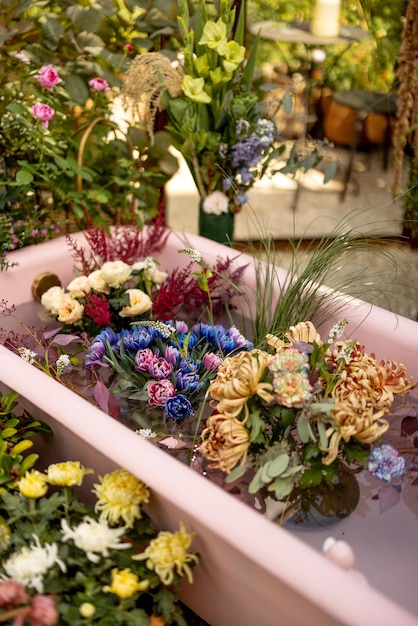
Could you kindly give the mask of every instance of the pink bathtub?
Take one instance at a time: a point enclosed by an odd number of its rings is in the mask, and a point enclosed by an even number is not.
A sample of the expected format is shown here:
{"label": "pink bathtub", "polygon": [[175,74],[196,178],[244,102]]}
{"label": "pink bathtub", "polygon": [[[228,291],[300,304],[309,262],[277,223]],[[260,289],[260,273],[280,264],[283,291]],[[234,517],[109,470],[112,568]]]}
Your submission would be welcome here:
{"label": "pink bathtub", "polygon": [[[274,524],[230,496],[148,442],[140,439],[124,426],[110,418],[66,388],[0,346],[0,378],[3,388],[17,390],[33,414],[48,420],[54,431],[53,441],[44,441],[44,453],[50,461],[77,459],[101,473],[115,467],[124,467],[147,483],[154,493],[149,512],[158,524],[174,529],[183,520],[188,530],[196,533],[193,547],[201,553],[201,563],[195,570],[195,584],[182,586],[181,598],[212,626],[342,625],[361,626],[418,626],[418,595],[415,590],[418,558],[418,520],[408,507],[396,507],[382,515],[372,510],[364,517],[364,505],[349,518],[331,528],[307,530],[295,527],[291,532]],[[362,302],[343,298],[344,309],[338,314],[349,319],[348,331],[364,343],[368,352],[403,362],[418,380],[418,324]],[[59,239],[13,253],[11,260],[20,263],[17,267],[0,274],[0,295],[10,303],[21,304],[31,300],[31,287],[34,277],[45,271],[54,271],[65,285],[72,277],[72,261],[64,239]],[[207,260],[236,253],[199,237],[172,232],[164,252],[159,255],[162,270],[189,260],[176,251],[186,245],[199,249]],[[325,559],[320,550],[324,538],[330,535],[350,542],[356,553],[356,567],[368,578],[368,584]],[[246,272],[246,284],[254,284],[255,277],[251,259],[240,257],[238,264],[251,263]]]}

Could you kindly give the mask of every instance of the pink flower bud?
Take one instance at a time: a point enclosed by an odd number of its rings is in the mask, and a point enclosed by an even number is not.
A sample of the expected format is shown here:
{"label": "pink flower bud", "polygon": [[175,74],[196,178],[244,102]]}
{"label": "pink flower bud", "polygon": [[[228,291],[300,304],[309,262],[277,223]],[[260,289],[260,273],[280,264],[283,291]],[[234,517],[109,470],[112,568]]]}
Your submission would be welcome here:
{"label": "pink flower bud", "polygon": [[32,626],[51,626],[57,624],[59,616],[53,597],[44,595],[37,595],[33,597],[28,618],[29,621]]}
{"label": "pink flower bud", "polygon": [[40,74],[36,78],[40,83],[42,87],[50,91],[52,90],[54,86],[62,81],[54,67],[50,65],[42,66],[40,70]]}
{"label": "pink flower bud", "polygon": [[32,108],[32,112],[35,118],[42,122],[42,128],[47,130],[48,126],[48,122],[54,117],[55,111],[53,108],[39,102],[36,102]]}
{"label": "pink flower bud", "polygon": [[125,50],[129,53],[133,52],[134,48],[132,44],[128,43],[124,46],[125,48]]}
{"label": "pink flower bud", "polygon": [[99,77],[96,77],[90,80],[89,81],[89,85],[91,89],[97,92],[104,92],[109,90],[110,88],[108,83],[106,80]]}

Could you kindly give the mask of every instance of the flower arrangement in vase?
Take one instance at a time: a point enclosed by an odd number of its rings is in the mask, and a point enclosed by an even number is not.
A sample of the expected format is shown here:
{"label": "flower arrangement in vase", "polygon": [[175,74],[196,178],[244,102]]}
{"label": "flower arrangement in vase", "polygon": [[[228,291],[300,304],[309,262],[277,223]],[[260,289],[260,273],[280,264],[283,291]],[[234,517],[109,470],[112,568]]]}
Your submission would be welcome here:
{"label": "flower arrangement in vase", "polygon": [[233,0],[221,0],[218,16],[209,16],[207,2],[199,0],[193,28],[187,0],[180,0],[178,21],[182,40],[181,53],[177,62],[173,64],[163,52],[143,54],[134,58],[124,78],[124,92],[126,103],[145,107],[149,133],[153,133],[153,121],[157,111],[164,110],[167,117],[167,128],[174,146],[183,155],[195,182],[200,198],[199,221],[199,233],[218,242],[230,243],[233,235],[234,214],[239,211],[247,200],[247,192],[264,174],[270,161],[283,152],[284,147],[276,145],[277,131],[274,121],[274,115],[278,106],[273,103],[273,99],[262,101],[252,88],[257,49],[256,44],[248,55],[244,44],[244,4],[237,15]]}

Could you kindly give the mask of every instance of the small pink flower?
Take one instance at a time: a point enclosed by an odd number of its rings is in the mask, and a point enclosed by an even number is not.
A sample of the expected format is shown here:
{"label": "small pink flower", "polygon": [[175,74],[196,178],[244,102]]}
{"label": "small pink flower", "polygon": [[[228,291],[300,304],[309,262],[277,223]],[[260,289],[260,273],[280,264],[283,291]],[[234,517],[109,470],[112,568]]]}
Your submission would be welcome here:
{"label": "small pink flower", "polygon": [[106,80],[99,77],[96,77],[90,80],[89,81],[89,85],[94,91],[99,92],[104,92],[109,90],[110,88],[108,83]]}
{"label": "small pink flower", "polygon": [[175,389],[173,384],[168,380],[163,380],[159,381],[151,381],[147,388],[149,399],[148,401],[150,405],[164,406],[167,399],[175,396]]}
{"label": "small pink flower", "polygon": [[13,580],[6,579],[0,582],[0,607],[4,607],[12,605],[16,605],[21,604],[27,601],[29,597],[27,593],[23,584]]}
{"label": "small pink flower", "polygon": [[128,43],[124,45],[125,49],[128,53],[129,53],[133,52],[134,48],[132,44]]}
{"label": "small pink flower", "polygon": [[35,595],[32,600],[30,610],[27,616],[27,618],[32,626],[50,626],[54,625],[58,622],[59,616],[54,600],[51,596],[41,595]]}
{"label": "small pink flower", "polygon": [[54,117],[55,111],[53,108],[39,102],[36,102],[32,108],[32,112],[35,118],[42,122],[42,128],[47,130],[48,126],[48,122]]}
{"label": "small pink flower", "polygon": [[50,65],[42,66],[39,75],[35,77],[40,82],[41,86],[51,92],[53,88],[58,83],[62,82],[57,71]]}

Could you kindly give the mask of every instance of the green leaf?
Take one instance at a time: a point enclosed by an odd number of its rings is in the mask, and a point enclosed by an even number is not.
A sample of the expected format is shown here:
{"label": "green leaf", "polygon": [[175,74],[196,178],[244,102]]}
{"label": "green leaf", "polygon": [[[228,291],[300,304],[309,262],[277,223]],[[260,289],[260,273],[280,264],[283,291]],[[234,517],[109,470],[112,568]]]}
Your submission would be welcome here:
{"label": "green leaf", "polygon": [[323,474],[321,468],[309,468],[311,469],[306,469],[300,478],[300,484],[301,488],[306,488],[320,485],[323,479]]}
{"label": "green leaf", "polygon": [[326,168],[324,175],[324,184],[328,183],[331,180],[335,177],[337,170],[337,163],[338,162],[334,161]]}
{"label": "green leaf", "polygon": [[259,36],[257,36],[254,43],[253,47],[250,52],[244,70],[243,78],[243,82],[249,92],[251,88],[255,69],[257,60],[257,54],[258,48]]}
{"label": "green leaf", "polygon": [[300,438],[303,443],[308,443],[310,439],[310,433],[308,420],[306,416],[307,415],[301,414],[297,422],[297,430]]}
{"label": "green leaf", "polygon": [[293,108],[293,101],[292,97],[289,93],[285,93],[282,99],[282,103],[284,111],[286,115],[291,115]]}
{"label": "green leaf", "polygon": [[27,455],[20,464],[19,473],[22,476],[30,469],[33,467],[37,460],[38,460],[39,456],[38,454],[32,453],[34,454]]}
{"label": "green leaf", "polygon": [[294,481],[292,477],[284,478],[279,477],[268,487],[268,491],[274,491],[275,498],[278,500],[282,500],[291,493],[294,487]]}
{"label": "green leaf", "polygon": [[29,440],[23,440],[16,444],[13,448],[11,452],[11,456],[15,457],[33,446],[33,442]]}
{"label": "green leaf", "polygon": [[243,476],[247,470],[247,466],[244,462],[244,464],[241,464],[236,467],[226,476],[225,481],[227,483],[231,483],[237,480]]}
{"label": "green leaf", "polygon": [[17,184],[22,185],[22,186],[31,184],[33,182],[34,178],[32,174],[26,170],[18,170],[16,174],[16,180]]}
{"label": "green leaf", "polygon": [[275,458],[266,465],[268,474],[271,478],[275,478],[281,475],[287,468],[289,464],[290,460],[286,453],[282,453]]}
{"label": "green leaf", "polygon": [[317,423],[318,435],[319,433],[320,447],[325,450],[328,446],[328,438],[326,434],[326,430],[325,426],[322,421],[319,420]]}

